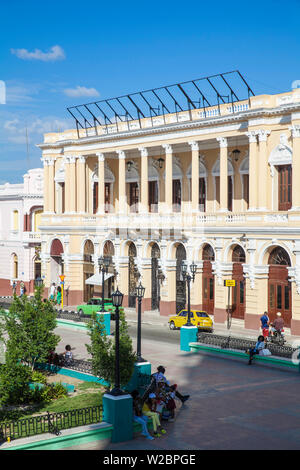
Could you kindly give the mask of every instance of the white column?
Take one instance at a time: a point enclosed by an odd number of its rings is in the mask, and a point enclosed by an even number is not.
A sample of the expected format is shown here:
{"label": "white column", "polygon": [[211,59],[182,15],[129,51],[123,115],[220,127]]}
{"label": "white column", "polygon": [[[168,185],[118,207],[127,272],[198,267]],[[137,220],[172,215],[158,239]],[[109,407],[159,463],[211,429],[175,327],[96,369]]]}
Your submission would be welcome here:
{"label": "white column", "polygon": [[49,165],[49,160],[51,159],[45,158],[41,158],[44,168],[44,211],[46,214],[49,210]]}
{"label": "white column", "polygon": [[267,211],[267,189],[268,167],[267,142],[267,138],[270,133],[269,130],[262,129],[257,131],[258,138],[259,142],[259,150],[258,169],[257,167],[258,173],[258,202],[257,206],[260,211]]}
{"label": "white column", "polygon": [[54,168],[55,160],[53,157],[52,159],[48,159],[48,211],[52,213],[54,213],[55,209],[55,197],[54,184],[55,186],[54,177],[55,179]]}
{"label": "white column", "polygon": [[251,131],[246,134],[249,140],[249,207],[248,211],[255,211],[257,208],[257,182],[258,184],[257,177],[257,138],[256,131]]}
{"label": "white column", "polygon": [[222,137],[218,137],[217,140],[220,145],[220,212],[228,212],[228,147],[227,138]]}
{"label": "white column", "polygon": [[172,158],[172,154],[173,152],[172,147],[170,144],[167,144],[163,145],[163,149],[164,147],[166,153],[165,168],[165,210],[168,214],[173,212],[173,179]]}
{"label": "white column", "polygon": [[70,156],[66,156],[64,157],[65,175],[65,213],[69,213],[71,209],[70,210],[71,204],[70,205],[71,190],[72,192],[71,185],[71,181],[70,162]]}
{"label": "white column", "polygon": [[78,204],[77,209],[79,213],[84,214],[86,211],[86,157],[84,156],[79,156],[78,159],[78,179],[77,184],[78,198],[77,202]]}
{"label": "white column", "polygon": [[192,211],[196,213],[199,209],[199,146],[198,142],[194,141],[188,143],[191,147],[192,154],[191,163],[191,193]]}
{"label": "white column", "polygon": [[118,155],[119,165],[119,180],[118,185],[119,183],[119,213],[122,214],[126,214],[127,212],[126,190],[126,183],[125,160],[126,156],[124,151],[123,150],[119,150],[118,152],[117,150]]}
{"label": "white column", "polygon": [[140,205],[139,212],[143,213],[147,213],[149,209],[148,187],[148,152],[147,148],[143,147],[140,147],[139,150],[141,153],[141,190]]}
{"label": "white column", "polygon": [[292,209],[290,210],[300,211],[300,190],[298,186],[300,179],[300,124],[298,125],[292,125],[289,129],[291,130],[293,142],[292,170]]}
{"label": "white column", "polygon": [[97,214],[104,214],[105,212],[105,157],[104,153],[97,153],[98,161],[98,210]]}

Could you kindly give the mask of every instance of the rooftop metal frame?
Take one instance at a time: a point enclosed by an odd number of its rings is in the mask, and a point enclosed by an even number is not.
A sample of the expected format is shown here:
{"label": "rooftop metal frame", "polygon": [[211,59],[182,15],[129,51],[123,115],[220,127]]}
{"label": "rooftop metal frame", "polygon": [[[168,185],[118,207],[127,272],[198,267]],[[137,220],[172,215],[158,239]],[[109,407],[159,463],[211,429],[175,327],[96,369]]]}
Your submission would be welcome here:
{"label": "rooftop metal frame", "polygon": [[118,123],[126,122],[129,130],[129,121],[138,121],[141,129],[141,119],[149,117],[153,127],[153,118],[162,116],[165,124],[165,115],[174,113],[178,117],[179,112],[188,111],[190,120],[192,119],[191,110],[196,109],[203,109],[205,118],[208,108],[217,106],[220,115],[220,104],[231,104],[233,114],[235,102],[248,99],[250,107],[250,96],[256,96],[240,72],[236,70],[197,79],[137,92],[117,97],[69,107],[67,109],[75,121],[78,135],[80,128],[86,130],[94,128],[97,135],[97,126],[105,126],[107,132],[107,126],[114,124],[119,132]]}

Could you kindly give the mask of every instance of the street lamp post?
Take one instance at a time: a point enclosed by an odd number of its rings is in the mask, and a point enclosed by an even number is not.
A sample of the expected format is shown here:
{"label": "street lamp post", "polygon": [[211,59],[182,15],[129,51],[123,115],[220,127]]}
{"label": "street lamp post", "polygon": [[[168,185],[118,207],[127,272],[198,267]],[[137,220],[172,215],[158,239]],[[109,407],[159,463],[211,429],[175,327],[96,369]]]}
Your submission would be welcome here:
{"label": "street lamp post", "polygon": [[192,326],[191,319],[190,295],[190,283],[195,280],[195,276],[197,267],[195,263],[193,261],[190,267],[190,274],[187,269],[188,267],[187,265],[183,260],[181,266],[181,271],[183,278],[183,280],[187,282],[188,292],[188,317],[187,321],[186,326]]}
{"label": "street lamp post", "polygon": [[136,287],[135,296],[137,297],[138,303],[138,319],[137,340],[137,361],[138,363],[143,362],[147,362],[142,358],[141,353],[141,304],[145,293],[145,289],[140,282],[138,286]]}
{"label": "street lamp post", "polygon": [[119,336],[119,309],[122,305],[123,299],[123,294],[117,289],[112,295],[112,302],[115,309],[115,320],[116,324],[115,331],[115,384],[113,389],[109,393],[114,396],[118,396],[124,394],[120,387],[120,369]]}
{"label": "street lamp post", "polygon": [[101,256],[101,257],[98,258],[99,273],[101,270],[102,274],[102,303],[101,312],[103,312],[105,311],[104,307],[105,303],[104,298],[104,276],[108,271],[108,269],[110,262],[109,258]]}

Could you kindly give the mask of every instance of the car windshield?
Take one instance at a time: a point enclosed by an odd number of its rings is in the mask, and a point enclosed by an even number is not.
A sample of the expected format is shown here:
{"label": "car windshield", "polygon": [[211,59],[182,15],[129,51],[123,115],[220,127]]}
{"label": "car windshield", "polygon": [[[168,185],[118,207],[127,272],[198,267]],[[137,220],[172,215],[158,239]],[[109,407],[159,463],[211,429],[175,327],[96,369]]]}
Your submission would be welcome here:
{"label": "car windshield", "polygon": [[198,317],[208,317],[207,313],[205,312],[196,312]]}

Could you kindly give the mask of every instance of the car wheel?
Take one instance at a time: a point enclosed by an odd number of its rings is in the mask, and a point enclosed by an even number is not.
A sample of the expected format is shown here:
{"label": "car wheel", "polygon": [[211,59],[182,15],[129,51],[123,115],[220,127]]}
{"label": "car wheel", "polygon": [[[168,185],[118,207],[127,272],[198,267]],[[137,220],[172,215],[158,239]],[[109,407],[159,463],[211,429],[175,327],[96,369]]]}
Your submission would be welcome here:
{"label": "car wheel", "polygon": [[173,321],[172,320],[169,324],[170,331],[171,330],[175,330],[175,325]]}

